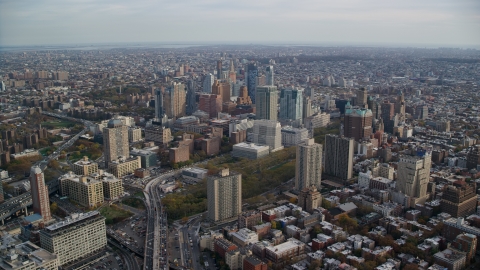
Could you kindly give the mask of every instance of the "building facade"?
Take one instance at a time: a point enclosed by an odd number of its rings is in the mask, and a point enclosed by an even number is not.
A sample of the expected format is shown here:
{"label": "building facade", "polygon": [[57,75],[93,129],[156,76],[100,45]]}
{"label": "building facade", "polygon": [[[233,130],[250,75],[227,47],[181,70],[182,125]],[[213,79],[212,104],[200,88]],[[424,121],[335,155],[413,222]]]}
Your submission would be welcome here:
{"label": "building facade", "polygon": [[164,94],[164,106],[165,113],[168,118],[178,118],[186,115],[186,94],[185,85],[181,83],[173,82],[166,90]]}
{"label": "building facade", "polygon": [[73,172],[77,175],[82,175],[86,176],[96,172],[98,171],[98,164],[95,162],[91,160],[90,161],[86,155],[82,159],[72,164],[72,168]]}
{"label": "building facade", "polygon": [[477,204],[476,186],[475,182],[469,184],[463,181],[457,181],[452,184],[454,185],[449,185],[443,193],[441,200],[441,211],[447,213],[454,217],[464,217],[471,214],[475,213]]}
{"label": "building facade", "polygon": [[279,119],[286,120],[303,120],[303,100],[304,88],[289,88],[287,89],[282,89],[280,95],[280,108]]}
{"label": "building facade", "polygon": [[270,147],[270,151],[273,152],[282,149],[282,145],[281,142],[282,138],[281,131],[281,127],[280,123],[275,120],[255,120],[253,127],[253,142],[256,144],[267,145]]}
{"label": "building facade", "polygon": [[313,185],[317,188],[321,188],[322,160],[322,145],[314,142],[314,139],[309,139],[304,143],[297,146],[296,157],[296,163],[295,170],[296,168],[295,179],[295,189],[300,191]]}
{"label": "building facade", "polygon": [[278,101],[277,86],[260,86],[256,88],[256,98],[255,96],[256,103],[254,102],[256,105],[256,119],[277,120],[277,107]]}
{"label": "building facade", "polygon": [[241,213],[242,201],[242,183],[240,174],[231,172],[227,169],[223,169],[218,176],[214,176],[207,178],[207,189],[208,211],[208,216],[210,220],[216,222],[236,217]]}
{"label": "building facade", "polygon": [[33,208],[33,212],[42,216],[44,222],[49,222],[51,219],[49,196],[48,188],[45,183],[44,175],[42,171],[38,166],[31,167],[30,178],[31,193]]}
{"label": "building facade", "polygon": [[430,177],[431,159],[431,154],[427,152],[422,156],[401,156],[398,164],[397,175],[396,190],[408,196],[418,198],[422,198],[426,196],[427,190],[427,185],[429,181]]}
{"label": "building facade", "polygon": [[105,248],[107,244],[105,218],[97,211],[93,211],[88,213],[74,214],[65,220],[51,225],[40,231],[40,239],[41,247],[58,256],[59,264],[64,265],[99,251]]}
{"label": "building facade", "polygon": [[345,180],[352,178],[353,168],[354,139],[345,137],[328,134],[327,133],[325,143],[325,173],[339,178]]}
{"label": "building facade", "polygon": [[108,122],[107,127],[103,128],[103,139],[104,151],[105,167],[108,167],[109,163],[116,160],[121,156],[125,157],[129,156],[128,128],[123,124],[121,120],[113,119]]}

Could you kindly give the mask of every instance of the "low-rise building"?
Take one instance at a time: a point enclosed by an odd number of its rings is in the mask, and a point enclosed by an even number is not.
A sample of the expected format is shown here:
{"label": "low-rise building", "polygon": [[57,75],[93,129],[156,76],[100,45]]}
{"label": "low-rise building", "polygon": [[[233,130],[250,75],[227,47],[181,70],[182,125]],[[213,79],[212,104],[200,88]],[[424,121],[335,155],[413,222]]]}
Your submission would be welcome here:
{"label": "low-rise building", "polygon": [[191,167],[182,170],[182,177],[185,179],[192,181],[197,182],[207,177],[207,174],[208,170],[196,167]]}
{"label": "low-rise building", "polygon": [[130,151],[130,155],[136,157],[140,157],[141,165],[142,168],[146,168],[157,165],[157,153],[154,152],[149,150],[135,149],[134,149]]}
{"label": "low-rise building", "polygon": [[238,230],[238,231],[231,234],[232,239],[233,243],[241,247],[258,242],[258,235],[254,232],[247,228],[243,228]]}
{"label": "low-rise building", "polygon": [[266,247],[266,258],[274,263],[283,263],[286,259],[298,256],[304,254],[306,245],[300,241],[294,238],[290,238],[285,242],[281,244],[274,246],[270,246]]}
{"label": "low-rise building", "polygon": [[249,143],[244,142],[236,144],[233,147],[232,155],[233,157],[242,158],[246,158],[254,160],[268,155],[270,151],[269,150],[269,146],[265,145],[258,145],[253,143]]}
{"label": "low-rise building", "polygon": [[56,270],[60,266],[58,256],[28,241],[23,243],[9,234],[4,234],[1,240],[0,255],[0,269],[20,269],[31,270],[37,269]]}

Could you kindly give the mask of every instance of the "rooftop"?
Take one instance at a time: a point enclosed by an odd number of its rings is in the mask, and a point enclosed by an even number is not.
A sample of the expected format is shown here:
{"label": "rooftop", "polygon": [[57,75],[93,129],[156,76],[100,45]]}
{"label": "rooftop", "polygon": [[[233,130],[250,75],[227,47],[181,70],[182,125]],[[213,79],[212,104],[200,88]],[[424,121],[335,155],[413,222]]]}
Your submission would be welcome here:
{"label": "rooftop", "polygon": [[92,217],[101,214],[97,211],[90,211],[92,212],[82,213],[75,213],[68,217],[63,221],[58,222],[47,227],[46,226],[46,230],[50,231],[54,231],[63,227],[73,224]]}

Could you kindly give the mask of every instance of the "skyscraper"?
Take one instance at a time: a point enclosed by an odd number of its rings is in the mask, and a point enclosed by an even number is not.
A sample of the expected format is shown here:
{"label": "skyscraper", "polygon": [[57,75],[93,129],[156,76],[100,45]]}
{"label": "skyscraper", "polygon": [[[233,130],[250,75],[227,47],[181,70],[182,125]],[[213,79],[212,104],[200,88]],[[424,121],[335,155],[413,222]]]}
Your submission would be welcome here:
{"label": "skyscraper", "polygon": [[[277,86],[263,86],[257,87],[256,94],[256,98],[257,104],[252,100],[256,105],[256,119],[277,120],[277,105],[278,101],[277,92]],[[248,88],[249,93],[251,88]]]}
{"label": "skyscraper", "polygon": [[185,84],[175,82],[166,89],[164,99],[164,108],[166,115],[170,118],[178,118],[186,115],[186,95]]}
{"label": "skyscraper", "polygon": [[196,83],[194,79],[190,79],[187,83],[187,92],[186,103],[187,101],[186,114],[189,115],[190,115],[197,110],[196,107]]}
{"label": "skyscraper", "polygon": [[128,157],[129,155],[128,130],[127,126],[123,125],[122,121],[118,119],[113,119],[108,122],[107,126],[103,130],[103,139],[104,151],[105,167],[107,168],[110,162],[117,160],[120,157]]}
{"label": "skyscraper", "polygon": [[282,144],[281,142],[282,138],[281,131],[281,127],[280,123],[274,120],[255,120],[253,128],[253,142],[256,144],[268,145],[270,148],[270,152],[282,149]]}
{"label": "skyscraper", "polygon": [[207,190],[208,212],[208,216],[211,221],[219,221],[231,218],[237,218],[242,211],[241,209],[242,205],[242,185],[241,174],[230,172],[228,168],[220,171],[218,176],[212,176],[207,178]]}
{"label": "skyscraper", "polygon": [[303,116],[303,94],[304,92],[303,88],[290,88],[288,89],[282,89],[280,95],[280,111],[279,118],[283,120],[302,120]]}
{"label": "skyscraper", "polygon": [[303,144],[299,144],[296,149],[295,184],[295,189],[300,191],[313,185],[320,190],[321,183],[322,165],[322,145],[314,142],[314,139],[307,139]]}
{"label": "skyscraper", "polygon": [[266,72],[266,85],[274,85],[274,70],[272,65],[268,66],[267,65]]}
{"label": "skyscraper", "polygon": [[49,196],[48,188],[45,183],[43,171],[37,166],[31,167],[30,178],[31,193],[32,199],[33,209],[34,213],[41,215],[44,221],[47,222],[51,220]]}
{"label": "skyscraper", "polygon": [[420,152],[419,151],[420,155],[414,156],[401,156],[398,164],[397,175],[396,190],[408,196],[418,198],[422,198],[426,196],[427,190],[427,185],[429,181],[430,176],[431,160],[431,154],[428,152]]}
{"label": "skyscraper", "polygon": [[325,142],[325,173],[339,178],[345,180],[352,178],[353,160],[354,146],[354,139],[335,135],[327,134]]}
{"label": "skyscraper", "polygon": [[347,137],[354,138],[355,141],[365,138],[369,138],[372,133],[372,124],[373,116],[371,110],[363,108],[357,108],[349,106],[345,106],[344,129],[344,136]]}
{"label": "skyscraper", "polygon": [[236,83],[236,74],[235,70],[234,63],[233,59],[230,59],[229,76],[230,81],[232,84],[232,85]]}
{"label": "skyscraper", "polygon": [[231,96],[230,92],[231,88],[229,83],[224,80],[215,80],[213,85],[212,86],[212,94],[214,94],[222,96],[222,102],[226,102],[230,101],[230,96]]}
{"label": "skyscraper", "polygon": [[256,63],[252,63],[247,66],[247,74],[246,78],[247,82],[246,83],[248,91],[248,93],[254,105],[255,103],[256,105],[256,89],[257,85],[256,85],[258,74],[258,69]]}
{"label": "skyscraper", "polygon": [[155,118],[160,119],[162,119],[164,115],[163,98],[163,93],[161,89],[156,89],[155,92]]}
{"label": "skyscraper", "polygon": [[362,89],[357,90],[357,94],[355,102],[355,106],[361,107],[364,108],[367,106],[367,90],[364,88],[360,88]]}
{"label": "skyscraper", "polygon": [[211,93],[212,91],[212,86],[214,82],[214,78],[213,74],[210,73],[206,75],[205,76],[203,83],[203,92],[206,93]]}
{"label": "skyscraper", "polygon": [[223,79],[222,76],[222,60],[218,60],[217,63],[217,70],[216,68],[217,74],[217,78],[218,80]]}
{"label": "skyscraper", "polygon": [[399,91],[398,96],[397,94],[397,99],[394,106],[395,108],[395,112],[396,114],[400,114],[404,116],[405,116],[405,101],[403,91]]}

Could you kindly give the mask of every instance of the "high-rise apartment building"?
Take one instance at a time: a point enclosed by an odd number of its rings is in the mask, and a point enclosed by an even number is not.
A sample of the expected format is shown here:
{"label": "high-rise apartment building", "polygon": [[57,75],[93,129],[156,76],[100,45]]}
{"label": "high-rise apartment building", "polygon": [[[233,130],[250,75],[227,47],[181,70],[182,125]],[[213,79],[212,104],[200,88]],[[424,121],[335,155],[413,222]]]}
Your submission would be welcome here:
{"label": "high-rise apartment building", "polygon": [[212,176],[207,178],[207,189],[208,211],[208,217],[210,220],[215,222],[237,217],[243,211],[241,210],[242,204],[242,185],[241,174],[230,172],[228,168],[220,171],[219,176]]}
{"label": "high-rise apartment building", "polygon": [[266,85],[274,85],[274,67],[271,65],[266,67]]}
{"label": "high-rise apartment building", "polygon": [[303,99],[303,110],[302,115],[303,119],[304,119],[313,115],[314,111],[312,108],[312,99],[308,96],[304,96]]}
{"label": "high-rise apartment building", "polygon": [[419,151],[420,155],[414,156],[401,156],[398,165],[397,173],[396,190],[408,196],[418,198],[422,198],[426,196],[427,190],[427,186],[430,178],[431,158],[431,154],[428,152]]}
{"label": "high-rise apartment building", "polygon": [[257,85],[258,69],[256,63],[252,63],[247,66],[247,72],[246,81],[248,91],[248,95],[249,95],[253,103],[256,104],[256,91]]}
{"label": "high-rise apartment building", "polygon": [[251,99],[249,95],[248,97],[248,91],[246,86],[241,86],[239,92],[239,94],[237,98],[237,105],[250,105],[252,104],[252,100]]}
{"label": "high-rise apartment building", "polygon": [[355,106],[357,106],[360,108],[366,108],[367,106],[367,96],[368,98],[367,90],[364,88],[357,90],[357,95],[355,101]]}
{"label": "high-rise apartment building", "polygon": [[[288,89],[282,89],[280,95],[280,109],[279,118],[283,120],[303,120],[303,98],[304,88],[290,88]],[[258,108],[258,103],[256,107]],[[257,111],[258,114],[258,109]]]}
{"label": "high-rise apartment building", "polygon": [[199,110],[203,111],[207,113],[208,113],[210,118],[214,118],[218,117],[218,113],[221,112],[222,108],[222,98],[220,95],[212,94],[201,94],[199,100]]}
{"label": "high-rise apartment building", "polygon": [[32,196],[33,212],[42,216],[45,223],[51,220],[49,196],[48,188],[45,183],[43,171],[37,165],[31,168],[30,176],[31,196]]}
{"label": "high-rise apartment building", "polygon": [[322,165],[322,145],[314,142],[314,139],[307,139],[303,144],[299,144],[296,149],[295,184],[295,189],[300,191],[313,185],[314,186],[319,189],[321,185]]}
{"label": "high-rise apartment building", "polygon": [[215,78],[213,74],[210,73],[206,75],[205,76],[203,83],[203,92],[206,93],[211,93],[212,91],[212,86],[214,82]]}
{"label": "high-rise apartment building", "polygon": [[164,108],[166,115],[170,118],[175,118],[175,119],[186,115],[186,95],[185,84],[175,82],[166,89],[164,96]]}
{"label": "high-rise apartment building", "polygon": [[122,121],[117,119],[113,119],[108,122],[107,127],[103,128],[103,138],[104,152],[105,166],[107,168],[109,163],[116,160],[120,157],[128,157],[129,155],[128,130],[127,126],[123,125]]}
{"label": "high-rise apartment building", "polygon": [[[260,86],[256,88],[256,97],[254,102],[256,105],[256,119],[277,120],[277,106],[278,102],[277,87],[275,86]],[[248,90],[250,93],[250,88]]]}
{"label": "high-rise apartment building", "polygon": [[97,211],[94,211],[86,213],[74,214],[63,221],[53,224],[40,231],[40,239],[41,247],[48,251],[57,255],[60,265],[64,265],[97,252],[105,248],[107,244],[105,218]]}
{"label": "high-rise apartment building", "polygon": [[347,137],[354,138],[355,141],[366,138],[369,138],[372,133],[372,127],[373,115],[371,110],[363,108],[357,108],[349,106],[345,106],[344,127],[344,136]]}
{"label": "high-rise apartment building", "polygon": [[253,142],[256,144],[268,145],[270,147],[270,151],[276,151],[282,149],[281,138],[282,140],[281,130],[281,126],[279,122],[271,120],[255,120],[253,128]]}
{"label": "high-rise apartment building", "polygon": [[477,201],[476,188],[476,183],[469,184],[463,181],[457,181],[452,184],[454,185],[449,185],[443,193],[441,200],[441,211],[447,213],[454,217],[464,217],[468,215],[472,214],[476,212]]}
{"label": "high-rise apartment building", "polygon": [[213,85],[212,86],[212,94],[220,95],[222,98],[222,102],[226,102],[230,101],[230,99],[231,93],[230,95],[231,88],[229,83],[225,81],[215,80]]}
{"label": "high-rise apartment building", "polygon": [[164,110],[163,103],[164,105],[163,97],[163,93],[161,89],[156,89],[155,92],[155,118],[159,119],[163,119],[164,114]]}
{"label": "high-rise apartment building", "polygon": [[353,138],[349,138],[335,135],[327,134],[325,141],[325,173],[339,178],[345,180],[352,178],[353,163],[354,143]]}
{"label": "high-rise apartment building", "polygon": [[197,109],[196,102],[196,82],[194,79],[190,79],[187,83],[187,88],[186,107],[186,114],[189,115],[193,114]]}

